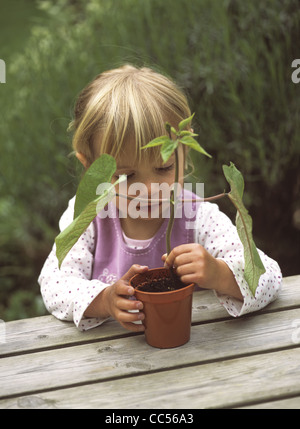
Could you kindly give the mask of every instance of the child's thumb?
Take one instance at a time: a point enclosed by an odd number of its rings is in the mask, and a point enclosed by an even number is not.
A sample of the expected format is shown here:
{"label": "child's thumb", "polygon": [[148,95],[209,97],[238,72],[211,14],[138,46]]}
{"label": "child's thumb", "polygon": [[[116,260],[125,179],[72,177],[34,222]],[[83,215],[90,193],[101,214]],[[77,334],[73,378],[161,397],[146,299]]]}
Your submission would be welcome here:
{"label": "child's thumb", "polygon": [[125,275],[121,279],[128,282],[134,275],[144,272],[148,270],[148,266],[138,265],[139,264],[136,264],[132,265]]}

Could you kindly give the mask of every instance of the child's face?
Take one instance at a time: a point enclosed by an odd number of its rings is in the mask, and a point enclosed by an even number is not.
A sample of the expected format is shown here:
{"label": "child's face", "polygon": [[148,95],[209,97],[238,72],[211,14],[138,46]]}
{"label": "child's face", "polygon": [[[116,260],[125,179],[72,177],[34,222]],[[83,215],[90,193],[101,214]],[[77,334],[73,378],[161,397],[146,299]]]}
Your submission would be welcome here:
{"label": "child's face", "polygon": [[[116,186],[116,190],[117,194],[126,195],[133,198],[130,199],[119,196],[116,200],[117,206],[123,217],[151,219],[152,218],[162,218],[164,210],[169,209],[168,201],[164,202],[160,200],[164,199],[169,200],[171,187],[174,183],[175,177],[175,157],[174,153],[164,165],[162,161],[156,162],[150,162],[142,159],[140,163],[134,164],[132,159],[129,155],[120,157],[117,161],[117,169],[113,178],[112,182],[116,181],[120,175],[126,175],[128,180]],[[184,156],[183,149],[179,147],[179,181],[179,190],[183,186],[184,166]]]}

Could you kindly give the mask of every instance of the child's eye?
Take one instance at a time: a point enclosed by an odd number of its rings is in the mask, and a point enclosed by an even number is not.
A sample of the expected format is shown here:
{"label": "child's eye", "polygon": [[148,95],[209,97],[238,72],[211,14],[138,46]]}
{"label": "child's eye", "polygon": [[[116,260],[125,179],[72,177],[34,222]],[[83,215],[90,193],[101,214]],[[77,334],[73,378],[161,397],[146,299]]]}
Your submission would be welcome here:
{"label": "child's eye", "polygon": [[120,178],[118,177],[122,175],[126,176],[127,180],[133,177],[134,175],[134,173],[126,174],[127,173],[123,173],[119,175],[115,175],[115,178],[118,179]]}
{"label": "child's eye", "polygon": [[170,166],[156,168],[156,170],[160,173],[165,173],[172,170],[174,167],[174,163],[172,164],[168,165]]}

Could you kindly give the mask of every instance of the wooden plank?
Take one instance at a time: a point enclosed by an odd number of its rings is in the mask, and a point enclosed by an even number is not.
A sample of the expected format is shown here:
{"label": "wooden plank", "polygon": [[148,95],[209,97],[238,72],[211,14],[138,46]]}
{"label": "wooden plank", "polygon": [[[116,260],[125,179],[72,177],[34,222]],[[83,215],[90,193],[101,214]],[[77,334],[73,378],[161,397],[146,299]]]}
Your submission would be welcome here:
{"label": "wooden plank", "polygon": [[[109,320],[99,327],[82,333],[71,322],[62,322],[51,316],[42,317],[20,320],[6,323],[6,343],[0,345],[0,357],[32,351],[44,350],[62,346],[87,343],[93,341],[108,340],[106,339],[122,336],[126,337],[132,335],[113,320]],[[193,302],[193,312],[192,323],[203,323],[214,320],[222,320],[230,317],[227,312],[219,303],[212,291],[198,291],[194,293]],[[293,276],[283,279],[283,289],[278,299],[262,310],[258,313],[263,313],[291,308],[300,307],[300,276]]]}
{"label": "wooden plank", "polygon": [[83,332],[79,331],[72,322],[63,322],[50,315],[46,316],[33,318],[14,321],[6,323],[6,342],[0,345],[0,357],[16,354],[29,352],[69,345],[87,343],[92,341],[104,339],[121,335],[128,336],[128,332],[113,320],[106,321],[102,326]]}
{"label": "wooden plank", "polygon": [[295,275],[297,276],[292,276],[283,278],[282,289],[278,298],[278,299],[273,302],[266,307],[266,311],[279,309],[281,310],[291,308],[300,307],[300,275]]}
{"label": "wooden plank", "polygon": [[291,398],[278,400],[270,402],[265,402],[251,406],[239,407],[239,409],[250,409],[248,408],[255,409],[300,409],[300,396],[299,396]]}
{"label": "wooden plank", "polygon": [[192,326],[191,341],[180,348],[160,350],[147,345],[142,335],[65,348],[6,358],[1,358],[0,397],[28,393],[39,390],[69,386],[74,384],[91,382],[133,375],[186,365],[214,361],[252,354],[272,351],[279,348],[294,347],[295,343],[293,335],[295,328],[293,321],[299,318],[299,308],[276,313],[253,315],[248,317]]}
{"label": "wooden plank", "polygon": [[300,348],[293,349],[234,359],[168,371],[128,378],[42,393],[36,393],[30,396],[7,399],[0,402],[0,408],[98,408],[113,409],[122,408],[138,410],[142,408],[173,409],[232,408],[262,402],[279,400],[283,397],[300,395]]}
{"label": "wooden plank", "polygon": [[[52,316],[45,316],[41,317],[21,320],[6,323],[6,342],[0,345],[0,357],[10,356],[22,353],[49,349],[62,346],[88,343],[94,341],[98,341],[105,340],[116,337],[125,337],[137,335],[126,330],[117,322],[111,319],[100,326],[84,332],[80,332],[73,323],[61,321]],[[217,320],[226,318],[230,318],[227,312],[219,303],[216,299],[212,291],[198,291],[194,293],[193,302],[193,323],[202,322],[209,320]]]}

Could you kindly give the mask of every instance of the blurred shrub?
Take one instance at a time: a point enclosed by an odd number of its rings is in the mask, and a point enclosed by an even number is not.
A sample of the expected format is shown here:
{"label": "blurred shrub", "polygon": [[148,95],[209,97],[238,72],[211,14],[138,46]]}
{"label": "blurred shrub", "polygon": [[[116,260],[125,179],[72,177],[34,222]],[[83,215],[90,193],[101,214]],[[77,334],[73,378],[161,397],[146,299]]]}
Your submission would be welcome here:
{"label": "blurred shrub", "polygon": [[[172,76],[188,94],[192,108],[196,113],[196,130],[204,147],[214,156],[211,162],[194,155],[196,167],[193,180],[204,181],[207,196],[222,191],[226,185],[221,173],[221,164],[233,161],[244,174],[246,181],[246,196],[254,221],[257,244],[280,262],[285,275],[295,273],[298,248],[292,244],[300,232],[293,227],[292,220],[299,188],[299,87],[291,82],[291,61],[299,55],[296,42],[299,38],[300,11],[297,0],[270,0],[247,2],[232,0],[196,0],[188,3],[184,0],[89,0],[39,1],[39,6],[47,15],[47,20],[33,27],[31,37],[23,53],[7,66],[7,75],[14,85],[3,101],[6,109],[1,112],[0,202],[1,264],[0,318],[16,318],[45,312],[39,303],[37,277],[57,233],[57,222],[69,199],[75,192],[78,173],[77,164],[69,157],[71,137],[66,132],[76,97],[82,88],[98,73],[126,62],[153,67]],[[25,311],[29,304],[24,302],[27,295],[32,308]]]}

